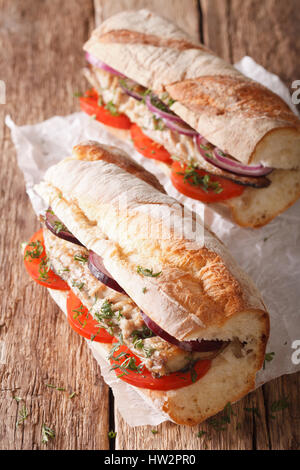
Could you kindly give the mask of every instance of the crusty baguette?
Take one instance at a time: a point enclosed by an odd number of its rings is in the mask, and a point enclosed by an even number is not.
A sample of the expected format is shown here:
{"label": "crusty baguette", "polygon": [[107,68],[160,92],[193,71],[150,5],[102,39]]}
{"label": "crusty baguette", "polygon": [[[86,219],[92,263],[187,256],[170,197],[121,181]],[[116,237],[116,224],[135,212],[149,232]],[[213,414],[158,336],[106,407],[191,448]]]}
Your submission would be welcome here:
{"label": "crusty baguette", "polygon": [[[267,337],[267,314],[261,298],[253,283],[238,267],[226,249],[213,234],[204,228],[202,223],[172,198],[155,189],[152,175],[144,170],[137,172],[136,166],[129,162],[125,168],[124,152],[92,142],[88,142],[74,147],[73,157],[64,160],[47,171],[43,182],[36,186],[38,192],[76,237],[87,247],[101,256],[107,269],[135,302],[145,313],[170,334],[181,340],[190,340],[199,338],[228,340],[236,337],[243,341],[260,341],[262,336]],[[137,265],[154,271],[162,273],[157,277],[142,277],[137,271]],[[193,221],[194,231],[187,225],[184,233],[179,232],[185,219]],[[142,293],[145,286],[148,293]],[[172,220],[172,230],[168,225]]]}
{"label": "crusty baguette", "polygon": [[[161,191],[161,187],[154,177],[141,167],[133,162],[121,150],[92,142],[88,142],[74,147],[73,156],[50,168],[45,175],[45,180],[35,188],[67,227],[88,249],[92,249],[103,258],[104,265],[140,308],[166,331],[181,340],[198,338],[231,340],[230,344],[213,360],[207,374],[195,383],[177,390],[162,391],[134,388],[142,397],[174,422],[181,424],[192,425],[199,423],[223,409],[227,403],[236,401],[254,388],[256,372],[262,367],[269,333],[269,318],[260,295],[251,281],[237,266],[224,246],[193,216],[193,222],[196,226],[196,233],[202,233],[203,238],[193,241],[188,230],[180,239],[173,237],[175,230],[164,240],[154,235],[150,238],[138,236],[143,228],[146,209],[150,208],[149,228],[165,225],[168,212],[173,215],[173,227],[177,227],[183,216],[178,203]],[[66,311],[66,292],[48,290],[62,310]],[[161,275],[155,278],[142,276],[137,273],[137,265],[161,271]],[[124,211],[116,210],[117,197],[126,193],[128,206]],[[97,350],[106,360],[110,349],[107,345],[96,344]],[[239,348],[243,341],[243,351]],[[192,214],[185,212],[185,217]]]}
{"label": "crusty baguette", "polygon": [[146,10],[126,11],[109,18],[96,29],[89,40],[85,45],[84,49],[140,84],[157,92],[167,91],[176,102],[171,107],[180,117],[194,128],[209,141],[245,164],[258,163],[281,169],[300,169],[300,121],[281,98],[263,86],[244,76],[232,66],[226,63],[204,47],[192,41],[187,34],[168,21]]}
{"label": "crusty baguette", "polygon": [[[228,348],[216,358],[213,361],[210,369],[205,376],[198,381],[186,387],[180,389],[167,391],[156,391],[133,387],[136,392],[140,394],[142,398],[149,402],[175,423],[192,426],[198,424],[222,410],[227,404],[237,401],[250,391],[255,387],[255,375],[257,370],[261,368],[265,350],[265,342],[256,343],[255,349],[252,353],[242,358],[236,358],[232,349]],[[66,315],[66,302],[67,294],[62,291],[48,289],[51,296]],[[111,345],[98,343],[91,348],[94,353],[94,346],[103,359],[107,360]]]}

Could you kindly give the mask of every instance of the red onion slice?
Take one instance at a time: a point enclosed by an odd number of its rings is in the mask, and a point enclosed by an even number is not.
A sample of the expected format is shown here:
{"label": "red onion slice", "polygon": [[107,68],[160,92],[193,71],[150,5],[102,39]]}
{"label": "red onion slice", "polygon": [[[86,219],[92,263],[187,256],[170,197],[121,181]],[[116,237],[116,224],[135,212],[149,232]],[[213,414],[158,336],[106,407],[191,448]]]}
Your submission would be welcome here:
{"label": "red onion slice", "polygon": [[220,341],[209,341],[205,340],[199,341],[180,341],[175,338],[168,333],[160,327],[151,319],[143,312],[141,312],[142,317],[147,327],[154,333],[159,336],[166,341],[186,351],[205,352],[217,352],[226,345],[228,344],[228,342]]}
{"label": "red onion slice", "polygon": [[189,136],[194,137],[198,135],[198,132],[193,129],[189,126],[183,121],[176,121],[176,122],[169,119],[164,118],[163,120],[167,127],[171,130],[179,133],[185,135]]}
{"label": "red onion slice", "polygon": [[149,110],[159,118],[164,118],[169,120],[170,121],[174,121],[183,122],[181,118],[176,115],[170,110],[169,110],[168,106],[163,103],[159,98],[153,95],[147,95],[145,101],[147,106]]}
{"label": "red onion slice", "polygon": [[102,258],[92,251],[89,251],[88,266],[92,274],[100,281],[108,287],[118,292],[126,294],[126,293],[118,283],[113,279],[111,275],[106,269],[103,263]]}
{"label": "red onion slice", "polygon": [[59,238],[63,239],[70,242],[78,245],[83,246],[81,242],[77,239],[74,236],[61,221],[54,213],[51,208],[52,207],[49,207],[46,212],[45,224],[48,229],[55,235]]}
{"label": "red onion slice", "polygon": [[106,71],[114,75],[125,78],[125,76],[116,70],[112,68],[105,63],[103,62],[99,59],[90,54],[91,53],[86,52],[85,57],[88,62],[92,65],[96,67]]}
{"label": "red onion slice", "polygon": [[195,139],[200,153],[205,160],[210,163],[217,167],[231,172],[236,174],[250,176],[265,176],[269,174],[273,171],[273,168],[267,167],[261,166],[263,165],[253,166],[245,165],[237,161],[233,160],[226,155],[219,149],[213,146],[204,138],[200,134]]}
{"label": "red onion slice", "polygon": [[140,87],[140,85],[134,81],[130,79],[120,79],[119,82],[119,84],[123,91],[128,95],[134,98],[139,101],[142,101],[143,97],[143,94],[138,92],[134,90],[136,87]]}

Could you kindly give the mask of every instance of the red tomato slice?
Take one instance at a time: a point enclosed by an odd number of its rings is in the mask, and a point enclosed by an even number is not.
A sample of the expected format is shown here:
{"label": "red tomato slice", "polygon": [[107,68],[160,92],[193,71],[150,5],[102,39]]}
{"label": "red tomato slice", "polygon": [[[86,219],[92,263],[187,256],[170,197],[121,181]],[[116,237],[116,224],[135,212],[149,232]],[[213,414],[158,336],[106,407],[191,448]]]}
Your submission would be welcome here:
{"label": "red tomato slice", "polygon": [[93,341],[103,343],[110,343],[113,341],[114,337],[109,334],[105,329],[100,327],[97,321],[93,319],[87,308],[83,306],[83,305],[79,298],[70,290],[67,300],[67,315],[68,321],[72,328],[78,333],[82,336]]}
{"label": "red tomato slice", "polygon": [[95,89],[87,91],[84,97],[80,97],[80,106],[82,110],[86,113],[91,116],[95,116],[96,120],[104,124],[115,128],[122,129],[130,129],[131,125],[131,122],[128,117],[124,114],[116,111],[112,114],[105,106],[100,106],[98,103],[98,95]]}
{"label": "red tomato slice", "polygon": [[161,161],[165,163],[171,164],[172,160],[170,155],[168,151],[161,145],[157,143],[144,134],[140,128],[140,127],[133,123],[130,130],[132,139],[135,147],[137,151],[147,158],[153,159]]}
{"label": "red tomato slice", "polygon": [[[185,387],[194,383],[204,376],[208,371],[211,365],[211,360],[204,360],[196,362],[192,370],[193,371],[171,373],[170,375],[159,378],[153,378],[151,374],[141,363],[140,359],[128,349],[125,345],[121,345],[114,351],[110,361],[114,369],[117,376],[122,380],[138,388],[145,388],[155,390],[172,390]],[[129,365],[130,369],[124,365],[125,361]],[[115,337],[113,343],[117,343]],[[124,366],[122,369],[122,363]]]}
{"label": "red tomato slice", "polygon": [[26,247],[24,253],[24,261],[25,267],[29,275],[39,284],[52,289],[66,291],[70,289],[67,283],[52,271],[47,265],[47,256],[45,250],[43,234],[43,229],[41,229],[33,235]]}
{"label": "red tomato slice", "polygon": [[[221,177],[212,175],[203,170],[198,169],[194,170],[195,179],[192,174],[185,178],[188,173],[186,173],[188,166],[180,162],[175,161],[172,164],[171,180],[174,187],[181,193],[191,198],[207,203],[212,203],[226,200],[240,195],[244,192],[244,187],[229,180]],[[195,183],[197,181],[197,177],[204,177],[208,175],[208,186],[206,190],[204,189],[203,185]]]}

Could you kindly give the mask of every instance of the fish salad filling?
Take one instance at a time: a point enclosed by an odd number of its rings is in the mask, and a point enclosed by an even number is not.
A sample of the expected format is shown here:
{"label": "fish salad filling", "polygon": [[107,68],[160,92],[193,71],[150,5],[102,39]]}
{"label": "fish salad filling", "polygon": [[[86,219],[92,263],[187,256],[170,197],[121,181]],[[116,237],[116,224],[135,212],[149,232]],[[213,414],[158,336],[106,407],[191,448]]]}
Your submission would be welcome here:
{"label": "fish salad filling", "polygon": [[119,82],[119,78],[103,70],[91,66],[84,69],[84,74],[91,85],[95,88],[105,104],[112,103],[117,108],[119,112],[126,114],[132,121],[142,128],[144,133],[167,149],[171,155],[178,155],[184,161],[196,161],[201,164],[201,168],[211,172],[217,172],[216,168],[204,160],[199,153],[192,137],[186,136],[172,131],[166,127],[161,119],[157,119],[155,116],[143,103],[136,100],[125,93],[120,86]]}
{"label": "fish salad filling", "polygon": [[94,277],[88,266],[89,252],[85,247],[81,247],[58,237],[44,227],[44,242],[51,269],[67,283],[75,294],[89,311],[93,318],[114,337],[118,338],[139,357],[142,362],[154,377],[161,377],[178,371],[187,370],[193,367],[194,363],[204,355],[200,352],[188,352],[166,341],[152,332],[146,325],[142,317],[141,311],[128,295],[116,291],[107,286]]}

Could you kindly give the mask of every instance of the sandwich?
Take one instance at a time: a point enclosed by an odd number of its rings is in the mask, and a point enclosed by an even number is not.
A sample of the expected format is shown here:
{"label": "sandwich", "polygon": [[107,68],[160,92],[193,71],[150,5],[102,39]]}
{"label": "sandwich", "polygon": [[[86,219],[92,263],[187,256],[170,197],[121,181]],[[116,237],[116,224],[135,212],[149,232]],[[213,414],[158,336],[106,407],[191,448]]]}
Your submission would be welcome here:
{"label": "sandwich", "polygon": [[253,283],[237,265],[223,244],[205,227],[199,218],[165,193],[156,178],[118,149],[90,141],[75,146],[72,155],[46,170],[44,180],[34,187],[48,208],[41,216],[42,227],[29,241],[24,251],[25,267],[33,279],[49,289],[52,296],[65,313],[71,327],[90,342],[97,342],[100,352],[120,381],[124,381],[170,420],[178,424],[195,425],[222,410],[227,404],[238,400],[254,388],[256,372],[262,367],[269,334],[269,317],[260,295]]}
{"label": "sandwich", "polygon": [[246,77],[202,45],[194,41],[174,24],[146,10],[134,11],[125,11],[109,18],[96,29],[84,46],[87,62],[84,73],[90,85],[89,89],[80,99],[81,109],[108,127],[112,132],[125,139],[131,139],[137,151],[145,157],[154,159],[170,177],[175,188],[184,195],[208,204],[241,226],[256,228],[266,224],[293,204],[300,196],[300,120],[280,97],[258,83]]}

